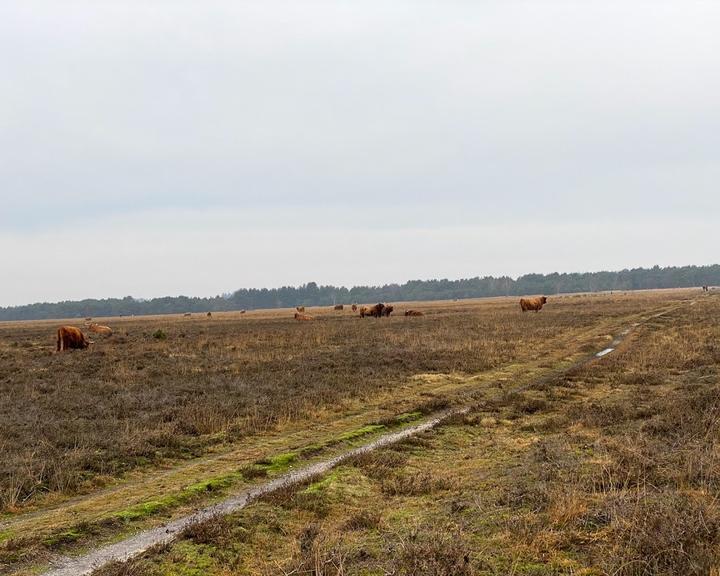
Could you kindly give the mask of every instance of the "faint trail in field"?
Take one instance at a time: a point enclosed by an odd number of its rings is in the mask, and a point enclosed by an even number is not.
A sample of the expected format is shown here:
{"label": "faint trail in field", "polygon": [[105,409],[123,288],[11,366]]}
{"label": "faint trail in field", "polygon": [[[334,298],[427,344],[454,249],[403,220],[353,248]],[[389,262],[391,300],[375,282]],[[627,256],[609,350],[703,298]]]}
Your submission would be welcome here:
{"label": "faint trail in field", "polygon": [[[67,558],[54,562],[54,568],[44,572],[43,576],[85,576],[113,561],[126,561],[157,545],[171,542],[189,525],[221,515],[226,515],[242,509],[261,496],[311,479],[327,472],[343,462],[356,456],[394,444],[410,437],[437,427],[449,418],[467,413],[471,407],[465,406],[445,411],[428,420],[393,433],[386,434],[369,443],[334,457],[285,474],[262,484],[245,490],[218,503],[153,529],[143,531],[119,542],[98,548],[82,556]],[[638,327],[678,309],[683,305],[669,307],[638,322],[620,332],[612,341],[612,346],[586,356],[569,367],[551,372],[525,385],[512,388],[516,391],[525,390],[538,382],[543,382],[612,353],[623,340]]]}
{"label": "faint trail in field", "polygon": [[[613,339],[610,346],[594,354],[596,358],[601,358],[615,351],[617,347],[631,331],[644,324],[654,319],[664,316],[670,312],[680,307],[681,306],[675,306],[655,314],[640,322],[633,323],[631,327],[627,328],[620,332],[618,336]],[[690,303],[691,306],[697,302],[693,300]]]}
{"label": "faint trail in field", "polygon": [[261,485],[244,491],[215,505],[203,509],[193,514],[176,520],[157,528],[141,532],[125,540],[98,549],[84,556],[62,560],[54,569],[44,573],[48,576],[81,576],[89,574],[95,569],[115,560],[127,560],[145,551],[155,545],[172,541],[183,529],[192,524],[220,515],[225,515],[241,509],[257,498],[282,488],[294,485],[325,473],[344,461],[354,457],[401,441],[409,437],[434,428],[449,417],[465,413],[470,408],[462,408],[443,412],[434,418],[394,433],[385,435],[365,445],[348,451],[343,454],[283,475]]}

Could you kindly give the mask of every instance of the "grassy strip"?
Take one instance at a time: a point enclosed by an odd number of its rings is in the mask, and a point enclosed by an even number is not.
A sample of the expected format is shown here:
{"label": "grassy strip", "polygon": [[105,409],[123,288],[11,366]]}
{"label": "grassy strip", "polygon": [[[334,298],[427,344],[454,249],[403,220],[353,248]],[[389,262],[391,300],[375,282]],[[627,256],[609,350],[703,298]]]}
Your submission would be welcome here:
{"label": "grassy strip", "polygon": [[206,493],[215,492],[228,488],[244,477],[238,472],[234,472],[192,484],[176,494],[169,495],[159,499],[132,506],[111,516],[111,518],[126,521],[133,521],[147,517],[191,501]]}
{"label": "grassy strip", "polygon": [[387,429],[384,424],[372,424],[358,429],[344,433],[338,436],[337,441],[340,442],[344,442],[351,441],[364,436]]}
{"label": "grassy strip", "polygon": [[[51,550],[58,550],[101,533],[103,527],[113,526],[118,522],[125,524],[139,522],[161,513],[165,513],[180,506],[199,499],[205,494],[212,493],[218,494],[234,485],[240,481],[282,474],[299,461],[343,442],[350,442],[366,436],[386,430],[390,427],[399,426],[418,419],[424,415],[420,410],[397,415],[386,424],[371,424],[341,434],[325,442],[307,446],[299,450],[282,453],[259,460],[237,471],[198,482],[188,486],[179,492],[128,507],[94,523],[83,522],[69,528],[54,532],[42,540],[42,545]],[[0,533],[0,543],[15,536],[11,531]]]}
{"label": "grassy strip", "polygon": [[241,472],[249,479],[285,472],[290,466],[298,461],[318,454],[338,444],[355,441],[363,437],[403,425],[422,418],[425,412],[420,410],[400,414],[384,423],[369,424],[360,428],[343,433],[322,443],[313,444],[291,452],[279,454],[271,458],[267,458],[257,461],[251,465],[244,468]]}

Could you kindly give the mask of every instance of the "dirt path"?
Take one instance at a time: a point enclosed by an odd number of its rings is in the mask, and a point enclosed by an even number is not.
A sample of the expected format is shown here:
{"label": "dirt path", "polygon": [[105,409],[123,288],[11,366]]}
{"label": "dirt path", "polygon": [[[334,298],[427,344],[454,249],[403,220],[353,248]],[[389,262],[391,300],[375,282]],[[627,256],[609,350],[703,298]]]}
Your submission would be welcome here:
{"label": "dirt path", "polygon": [[[181,531],[191,524],[219,515],[224,515],[240,510],[259,497],[279,489],[305,481],[327,472],[339,464],[360,454],[399,442],[409,437],[432,429],[443,423],[447,418],[468,412],[469,407],[459,407],[438,414],[432,418],[396,432],[386,434],[369,443],[336,456],[298,469],[256,486],[244,490],[218,503],[155,528],[143,531],[127,539],[99,548],[79,557],[62,559],[56,563],[54,568],[44,573],[47,576],[83,576],[112,561],[123,561],[139,555],[153,546],[173,541]],[[677,305],[664,307],[658,312],[634,322],[615,336],[610,345],[602,350],[584,356],[569,367],[551,371],[552,376],[601,358],[613,352],[633,330],[644,324],[667,314],[686,304],[686,302]],[[517,391],[527,388],[530,384],[512,388]],[[540,379],[547,379],[549,375],[545,374]]]}
{"label": "dirt path", "polygon": [[448,417],[466,412],[467,408],[445,411],[434,418],[394,433],[385,435],[370,443],[348,451],[331,459],[320,462],[283,475],[275,479],[240,493],[217,504],[154,529],[142,532],[128,539],[96,550],[78,558],[66,559],[55,568],[45,573],[48,576],[81,576],[89,574],[95,569],[114,560],[125,560],[135,556],[155,545],[171,541],[187,526],[216,516],[228,514],[241,509],[257,498],[281,488],[305,481],[327,472],[339,464],[358,455],[399,442],[411,436],[430,430],[443,422]]}

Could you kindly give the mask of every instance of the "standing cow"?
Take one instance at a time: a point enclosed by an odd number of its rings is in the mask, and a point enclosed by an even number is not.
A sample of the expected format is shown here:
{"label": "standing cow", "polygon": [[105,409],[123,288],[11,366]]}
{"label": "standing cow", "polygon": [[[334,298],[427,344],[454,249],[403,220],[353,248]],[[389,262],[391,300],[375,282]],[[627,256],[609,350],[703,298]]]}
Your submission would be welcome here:
{"label": "standing cow", "polygon": [[547,303],[547,299],[544,295],[543,297],[529,298],[528,299],[522,298],[520,300],[520,307],[523,312],[528,311],[533,311],[537,312],[542,309],[543,305]]}
{"label": "standing cow", "polygon": [[386,305],[383,309],[382,311],[382,315],[389,318],[394,309],[394,306],[390,305]]}
{"label": "standing cow", "polygon": [[87,349],[93,342],[86,339],[81,330],[77,328],[69,326],[63,326],[58,328],[57,333],[57,352],[58,352],[70,349]]}
{"label": "standing cow", "polygon": [[381,318],[385,306],[382,302],[370,307],[364,306],[360,308],[360,316],[364,318],[365,316],[369,316],[377,318]]}

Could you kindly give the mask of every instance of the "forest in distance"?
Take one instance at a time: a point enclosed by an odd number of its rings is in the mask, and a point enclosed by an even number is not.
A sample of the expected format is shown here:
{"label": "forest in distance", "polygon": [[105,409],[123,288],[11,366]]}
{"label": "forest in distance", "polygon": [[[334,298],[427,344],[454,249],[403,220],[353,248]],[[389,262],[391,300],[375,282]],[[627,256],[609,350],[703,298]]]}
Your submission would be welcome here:
{"label": "forest in distance", "polygon": [[172,296],[149,299],[142,299],[131,297],[40,303],[0,308],[0,321],[35,320],[58,318],[144,315],[262,309],[301,306],[327,306],[335,304],[459,299],[537,294],[551,295],[565,293],[677,288],[720,285],[720,264],[704,266],[658,267],[579,273],[526,274],[515,279],[508,276],[496,277],[488,276],[454,280],[444,279],[412,280],[402,284],[389,284],[381,286],[356,286],[351,288],[319,285],[313,282],[296,287],[240,289],[232,293],[209,297]]}

